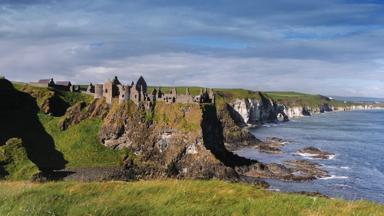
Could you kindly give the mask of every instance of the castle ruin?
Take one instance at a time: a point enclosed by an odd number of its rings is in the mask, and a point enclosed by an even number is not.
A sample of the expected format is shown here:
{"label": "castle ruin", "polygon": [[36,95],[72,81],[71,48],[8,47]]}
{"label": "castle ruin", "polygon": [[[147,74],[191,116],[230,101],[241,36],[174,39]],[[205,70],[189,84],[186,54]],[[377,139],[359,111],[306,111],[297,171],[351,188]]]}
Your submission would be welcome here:
{"label": "castle ruin", "polygon": [[180,103],[189,104],[194,103],[198,104],[203,103],[215,103],[215,97],[212,89],[201,89],[199,95],[193,96],[189,93],[189,89],[187,87],[185,94],[178,94],[176,88],[172,88],[169,93],[163,93],[161,88],[156,88],[148,95],[148,87],[146,82],[144,78],[140,76],[136,83],[132,82],[131,85],[123,85],[115,76],[113,80],[108,80],[103,84],[97,84],[93,85],[92,83],[88,86],[87,91],[88,94],[93,94],[95,98],[104,98],[108,104],[112,104],[114,98],[118,99],[119,103],[122,103],[126,101],[132,101],[138,106],[141,102],[147,107],[151,107],[157,101],[163,101],[167,103]]}

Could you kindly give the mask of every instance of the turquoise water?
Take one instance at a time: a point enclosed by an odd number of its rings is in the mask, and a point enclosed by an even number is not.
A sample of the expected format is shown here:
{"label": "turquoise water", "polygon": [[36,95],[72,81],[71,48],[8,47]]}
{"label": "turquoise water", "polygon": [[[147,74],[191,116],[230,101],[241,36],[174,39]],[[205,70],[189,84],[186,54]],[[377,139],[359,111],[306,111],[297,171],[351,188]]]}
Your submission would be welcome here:
{"label": "turquoise water", "polygon": [[[332,177],[308,182],[294,183],[271,180],[267,180],[270,184],[272,189],[284,191],[305,191],[318,192],[332,197],[336,197],[353,200],[360,199],[365,199],[374,201],[384,203],[384,110],[369,110],[365,111],[341,112],[328,113],[315,116],[296,119],[286,123],[265,125],[251,131],[255,136],[261,139],[273,136],[283,138],[291,142],[283,147],[284,154],[276,155],[266,154],[260,153],[252,148],[246,148],[236,152],[240,155],[259,160],[263,162],[280,162],[290,159],[308,159],[323,165]],[[313,146],[336,154],[335,158],[328,160],[318,160],[307,158],[294,154],[297,150],[309,146]]]}

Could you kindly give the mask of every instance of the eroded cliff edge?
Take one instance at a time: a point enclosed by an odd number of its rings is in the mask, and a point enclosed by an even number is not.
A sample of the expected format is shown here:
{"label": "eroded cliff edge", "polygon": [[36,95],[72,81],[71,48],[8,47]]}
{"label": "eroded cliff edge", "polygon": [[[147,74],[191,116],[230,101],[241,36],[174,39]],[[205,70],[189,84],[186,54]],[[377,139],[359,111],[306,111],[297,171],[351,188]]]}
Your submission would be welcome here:
{"label": "eroded cliff edge", "polygon": [[327,97],[319,95],[312,95],[308,98],[296,96],[286,96],[289,98],[279,99],[272,97],[267,94],[259,92],[257,98],[234,98],[227,100],[227,104],[231,107],[229,109],[239,124],[245,126],[254,126],[266,123],[272,123],[282,121],[288,121],[293,118],[313,115],[327,112],[361,110],[383,108],[380,106],[376,106],[372,104],[361,104],[345,103],[338,101],[332,101]]}

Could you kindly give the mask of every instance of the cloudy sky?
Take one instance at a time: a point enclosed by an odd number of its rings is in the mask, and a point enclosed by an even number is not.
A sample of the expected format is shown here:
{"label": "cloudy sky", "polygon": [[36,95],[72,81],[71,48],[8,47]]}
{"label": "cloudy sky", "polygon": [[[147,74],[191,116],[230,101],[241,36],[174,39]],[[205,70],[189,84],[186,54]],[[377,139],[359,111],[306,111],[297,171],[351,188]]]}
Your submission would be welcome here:
{"label": "cloudy sky", "polygon": [[288,90],[331,95],[384,97],[384,3],[380,0],[272,0],[268,1],[246,0],[195,0],[191,1],[169,0],[139,0],[135,1],[109,0],[0,0],[0,73],[13,80],[26,81],[53,77],[59,80],[71,80],[78,83],[99,82],[116,75],[126,82],[137,79],[142,74],[151,85],[182,85],[216,87],[238,87],[256,90]]}

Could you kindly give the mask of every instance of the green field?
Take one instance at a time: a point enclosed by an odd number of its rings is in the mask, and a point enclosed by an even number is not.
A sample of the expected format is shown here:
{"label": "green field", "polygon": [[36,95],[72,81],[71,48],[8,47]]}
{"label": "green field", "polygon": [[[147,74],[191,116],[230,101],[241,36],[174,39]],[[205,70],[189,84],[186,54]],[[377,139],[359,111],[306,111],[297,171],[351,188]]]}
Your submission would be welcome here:
{"label": "green field", "polygon": [[321,95],[316,95],[304,93],[294,92],[264,92],[264,94],[268,96],[270,98],[280,103],[290,106],[300,105],[303,106],[318,106],[323,104],[327,104],[337,106],[344,106],[351,105],[350,103],[346,104],[344,102],[340,101],[330,100],[326,97]]}
{"label": "green field", "polygon": [[55,215],[288,215],[333,215],[384,215],[384,206],[364,201],[350,202],[293,194],[270,192],[255,186],[238,183],[230,183],[214,180],[209,181],[191,180],[164,180],[160,181],[118,182],[94,182],[90,183],[70,182],[63,182],[39,184],[26,182],[0,182],[0,215],[24,215],[28,216]]}

